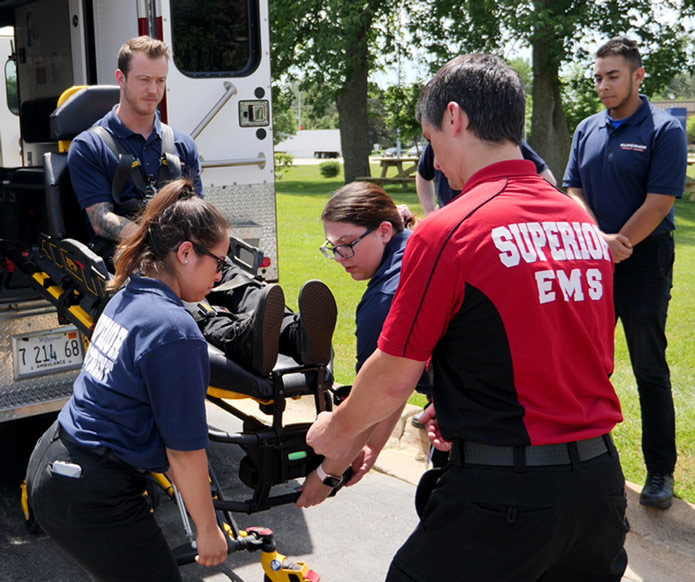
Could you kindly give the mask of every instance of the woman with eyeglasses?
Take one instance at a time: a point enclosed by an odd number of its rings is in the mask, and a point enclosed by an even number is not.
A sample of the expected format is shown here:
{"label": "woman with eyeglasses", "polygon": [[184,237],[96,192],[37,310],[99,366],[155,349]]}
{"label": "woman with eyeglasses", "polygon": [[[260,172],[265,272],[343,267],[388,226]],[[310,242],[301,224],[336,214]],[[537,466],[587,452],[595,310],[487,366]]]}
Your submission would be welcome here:
{"label": "woman with eyeglasses", "polygon": [[411,233],[405,226],[398,208],[392,199],[380,186],[367,182],[353,182],[336,191],[326,205],[321,216],[327,241],[321,248],[323,255],[338,262],[353,279],[369,281],[366,289],[356,310],[357,357],[356,372],[376,348],[376,343],[400,279],[400,270],[406,243]]}
{"label": "woman with eyeglasses", "polygon": [[167,471],[181,493],[196,526],[198,563],[209,567],[220,563],[227,557],[227,541],[217,524],[209,488],[206,449],[208,438],[204,401],[209,375],[207,343],[182,303],[202,300],[221,277],[220,270],[229,248],[229,224],[216,208],[195,194],[190,181],[177,180],[164,187],[149,203],[131,235],[121,244],[115,258],[116,274],[110,285],[117,290],[97,322],[72,396],[53,425],[38,441],[29,463],[27,477],[33,514],[43,529],[92,576],[101,581],[181,581],[178,567],[142,492],[147,489],[148,473]]}
{"label": "woman with eyeglasses", "polygon": [[[411,214],[405,226],[401,210],[380,186],[367,182],[352,182],[336,191],[325,206],[321,216],[327,242],[319,249],[326,258],[336,260],[354,280],[369,280],[366,289],[356,309],[356,336],[357,342],[356,371],[358,371],[376,348],[378,338],[400,280],[401,265],[407,241],[412,232],[407,228],[413,221]],[[356,484],[372,466],[400,416],[400,411],[382,422],[373,432],[366,446],[354,460],[348,459],[332,464],[325,460],[319,470],[308,477],[297,505],[306,507],[320,503],[331,491],[330,484],[339,478],[346,464],[351,462],[354,475],[347,485]],[[422,392],[427,390],[429,374],[425,374],[418,387]]]}

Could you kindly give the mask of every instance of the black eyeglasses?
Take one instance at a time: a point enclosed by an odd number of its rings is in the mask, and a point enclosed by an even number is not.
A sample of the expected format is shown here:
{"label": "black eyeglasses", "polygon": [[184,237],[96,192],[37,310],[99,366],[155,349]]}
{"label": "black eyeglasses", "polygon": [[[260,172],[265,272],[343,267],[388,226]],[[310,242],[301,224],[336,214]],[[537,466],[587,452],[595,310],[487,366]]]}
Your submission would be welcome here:
{"label": "black eyeglasses", "polygon": [[371,227],[365,232],[350,243],[341,244],[335,245],[329,241],[326,241],[319,249],[324,256],[329,259],[333,259],[337,257],[348,259],[354,257],[355,253],[354,247],[363,239],[371,233],[376,230],[376,227]]}
{"label": "black eyeglasses", "polygon": [[221,257],[213,253],[207,249],[200,245],[196,243],[192,243],[193,247],[197,254],[202,255],[206,255],[216,260],[217,262],[216,270],[218,273],[222,271],[225,265],[231,265],[231,261],[227,256]]}

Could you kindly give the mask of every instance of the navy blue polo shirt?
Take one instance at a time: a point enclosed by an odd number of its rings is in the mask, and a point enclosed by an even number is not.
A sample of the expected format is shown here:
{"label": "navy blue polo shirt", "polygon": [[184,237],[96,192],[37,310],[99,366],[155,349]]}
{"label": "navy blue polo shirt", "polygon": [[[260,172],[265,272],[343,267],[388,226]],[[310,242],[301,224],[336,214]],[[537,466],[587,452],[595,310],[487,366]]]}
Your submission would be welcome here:
{"label": "navy blue polo shirt", "polygon": [[58,421],[71,439],[87,447],[106,447],[114,452],[119,458],[137,468],[155,471],[167,470],[168,464],[165,448],[187,451],[205,449],[208,442],[204,400],[209,378],[209,364],[206,341],[181,301],[167,285],[153,278],[133,276],[125,287],[115,294],[98,320],[80,373],[75,381],[73,395],[60,412]]}
{"label": "navy blue polo shirt", "polygon": [[[619,127],[613,127],[607,111],[603,111],[582,121],[575,131],[569,160],[563,181],[563,187],[581,188],[588,203],[597,218],[601,230],[607,233],[616,233],[645,201],[647,193],[682,197],[687,165],[687,144],[684,130],[677,119],[665,112],[652,106],[647,98],[641,95],[642,105],[633,115],[622,120]],[[674,230],[674,208],[655,230],[654,235]]]}
{"label": "navy blue polo shirt", "polygon": [[[445,175],[441,171],[434,169],[434,153],[430,143],[428,143],[420,158],[417,171],[424,179],[429,181],[434,180],[439,206],[443,207],[456,197],[460,192],[451,188]],[[534,163],[539,174],[547,168],[545,161],[530,147],[526,141],[522,141],[520,147],[523,157],[528,160]]]}
{"label": "navy blue polo shirt", "polygon": [[378,338],[400,280],[401,265],[407,241],[411,234],[411,230],[405,229],[399,233],[395,234],[386,246],[380,265],[368,284],[359,304],[356,309],[356,324],[357,354],[356,371],[359,371],[366,360],[376,348]]}
{"label": "navy blue polo shirt", "polygon": [[[113,203],[112,192],[112,183],[118,161],[116,156],[98,135],[89,129],[79,134],[72,142],[68,155],[68,163],[72,184],[81,207],[86,208],[96,203],[109,202]],[[147,139],[126,127],[116,113],[116,106],[95,124],[106,128],[125,151],[133,155],[142,162],[146,175],[158,177],[161,157],[161,124],[158,112],[155,116],[154,130]],[[200,164],[196,144],[190,136],[174,130],[175,145],[182,163],[183,176],[191,178],[194,182],[196,191],[202,194],[202,184],[200,178]],[[124,200],[138,197],[132,184],[128,183],[123,194]]]}

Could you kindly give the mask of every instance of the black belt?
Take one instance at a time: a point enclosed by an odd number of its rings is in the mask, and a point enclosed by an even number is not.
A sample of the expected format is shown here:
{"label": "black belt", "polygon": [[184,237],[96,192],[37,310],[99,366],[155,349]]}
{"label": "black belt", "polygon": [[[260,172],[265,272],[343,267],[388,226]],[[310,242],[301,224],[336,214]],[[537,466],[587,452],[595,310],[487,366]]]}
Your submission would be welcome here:
{"label": "black belt", "polygon": [[542,445],[516,446],[498,446],[468,441],[454,441],[450,456],[450,463],[458,465],[467,464],[516,467],[533,466],[565,465],[589,460],[611,451],[613,447],[610,434],[589,439],[564,443]]}

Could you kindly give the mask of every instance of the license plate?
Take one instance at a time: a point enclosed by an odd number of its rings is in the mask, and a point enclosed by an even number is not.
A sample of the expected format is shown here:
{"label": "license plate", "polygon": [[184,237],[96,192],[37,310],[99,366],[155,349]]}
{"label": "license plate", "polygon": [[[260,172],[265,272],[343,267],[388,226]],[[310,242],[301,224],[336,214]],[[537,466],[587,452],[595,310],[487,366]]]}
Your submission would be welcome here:
{"label": "license plate", "polygon": [[78,368],[82,365],[83,353],[82,343],[78,333],[74,328],[65,330],[36,332],[12,337],[13,355],[15,367],[15,379],[18,379]]}

